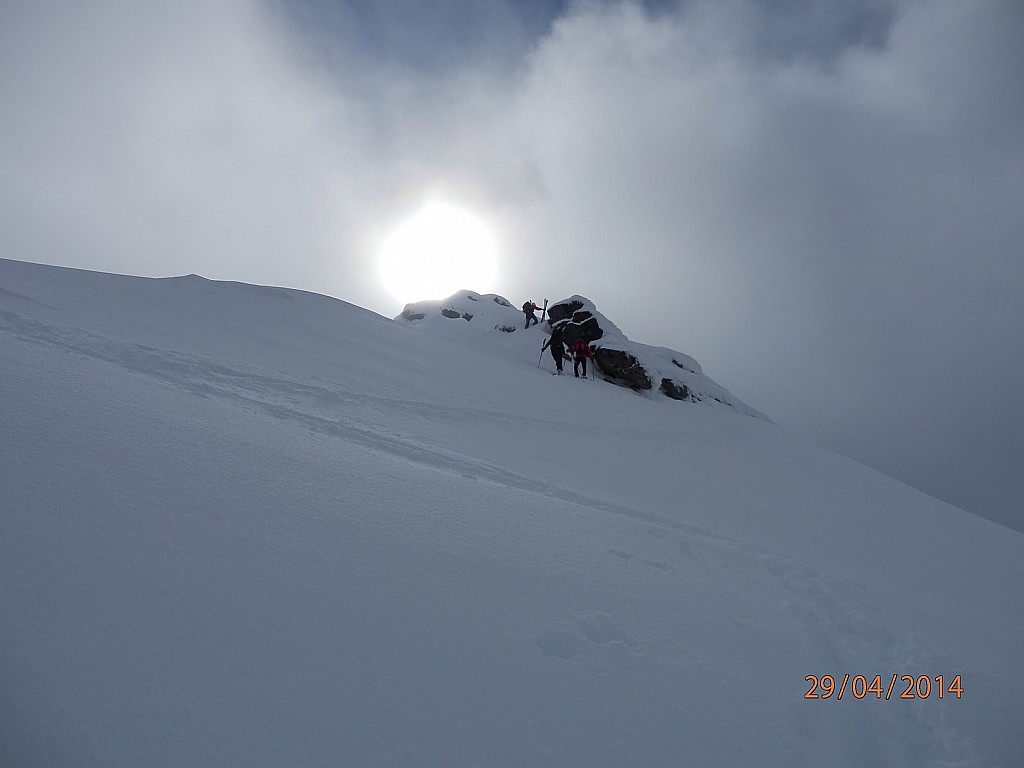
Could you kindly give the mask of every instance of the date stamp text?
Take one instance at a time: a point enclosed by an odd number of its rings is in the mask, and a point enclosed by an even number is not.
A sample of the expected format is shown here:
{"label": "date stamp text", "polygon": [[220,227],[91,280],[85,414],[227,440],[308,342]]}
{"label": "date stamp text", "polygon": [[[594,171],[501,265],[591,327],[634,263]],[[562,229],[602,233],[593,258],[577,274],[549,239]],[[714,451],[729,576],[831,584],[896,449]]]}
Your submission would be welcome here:
{"label": "date stamp text", "polygon": [[926,675],[901,675],[897,673],[885,679],[879,674],[870,679],[864,675],[854,675],[846,674],[837,683],[837,677],[830,675],[806,675],[805,680],[809,687],[804,695],[804,699],[815,699],[826,700],[832,698],[842,700],[844,696],[851,696],[856,699],[873,698],[878,700],[903,699],[953,698],[959,699],[965,694],[960,674],[950,678],[939,675],[930,677]]}

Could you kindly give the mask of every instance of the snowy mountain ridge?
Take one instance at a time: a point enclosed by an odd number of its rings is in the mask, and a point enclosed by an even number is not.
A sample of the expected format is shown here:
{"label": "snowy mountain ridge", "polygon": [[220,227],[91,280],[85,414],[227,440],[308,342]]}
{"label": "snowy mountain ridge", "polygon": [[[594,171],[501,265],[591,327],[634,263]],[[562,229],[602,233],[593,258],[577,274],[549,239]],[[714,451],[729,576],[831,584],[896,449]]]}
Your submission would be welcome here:
{"label": "snowy mountain ridge", "polygon": [[[659,395],[551,375],[537,364],[543,328],[504,333],[443,317],[419,324],[393,320],[315,293],[189,278],[143,279],[0,260],[0,765],[23,766],[598,766],[1016,766],[1022,750],[1020,695],[1024,538],[719,403],[680,403]],[[865,690],[877,676],[882,696]]]}
{"label": "snowy mountain ridge", "polygon": [[[724,405],[750,416],[767,419],[763,414],[736,398],[726,389],[705,375],[699,363],[689,355],[663,347],[657,347],[632,341],[586,297],[574,295],[563,299],[549,302],[552,314],[541,324],[547,332],[556,316],[571,324],[594,322],[600,331],[588,340],[598,352],[595,361],[603,380],[673,399]],[[503,296],[462,290],[443,300],[425,301],[408,304],[394,320],[414,325],[445,328],[451,320],[468,321],[473,328],[489,332],[512,333],[526,330],[524,313]],[[630,366],[640,373],[639,383],[619,380],[615,374],[613,358],[604,366],[605,357],[600,350],[614,351],[627,357]],[[660,386],[655,389],[653,383],[658,382]],[[542,363],[547,355],[540,355]]]}

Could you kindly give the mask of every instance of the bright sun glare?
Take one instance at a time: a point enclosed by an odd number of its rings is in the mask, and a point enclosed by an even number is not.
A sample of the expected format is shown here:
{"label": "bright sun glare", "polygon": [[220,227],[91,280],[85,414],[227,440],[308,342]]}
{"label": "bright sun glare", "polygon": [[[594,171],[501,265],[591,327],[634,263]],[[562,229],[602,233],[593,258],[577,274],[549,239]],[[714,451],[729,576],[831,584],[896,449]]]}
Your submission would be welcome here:
{"label": "bright sun glare", "polygon": [[377,262],[379,276],[385,288],[402,304],[431,299],[442,299],[461,289],[487,293],[493,291],[497,272],[497,250],[492,232],[482,221],[462,208],[446,202],[432,201],[424,204],[415,214],[400,225],[382,241]]}

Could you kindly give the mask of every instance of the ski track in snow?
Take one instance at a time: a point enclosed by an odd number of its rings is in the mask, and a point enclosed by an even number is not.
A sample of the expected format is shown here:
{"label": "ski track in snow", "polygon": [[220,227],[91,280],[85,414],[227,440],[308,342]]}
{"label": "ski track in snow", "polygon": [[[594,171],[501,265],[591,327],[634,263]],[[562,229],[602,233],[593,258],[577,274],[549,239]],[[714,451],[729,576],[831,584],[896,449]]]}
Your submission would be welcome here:
{"label": "ski track in snow", "polygon": [[[203,397],[218,397],[257,409],[277,419],[302,425],[313,431],[349,440],[370,449],[435,470],[491,483],[644,523],[652,535],[662,535],[666,528],[782,564],[776,573],[785,573],[791,582],[794,571],[786,565],[791,558],[648,511],[644,511],[565,489],[552,482],[535,479],[484,461],[433,446],[427,447],[407,439],[352,425],[335,414],[327,416],[311,412],[315,408],[334,407],[342,404],[372,406],[383,414],[397,412],[445,416],[470,414],[501,423],[524,420],[493,412],[374,396],[275,377],[176,352],[111,340],[77,329],[63,328],[0,310],[0,327],[27,341],[52,345],[151,377]],[[669,571],[671,567],[659,561],[644,560],[651,567]],[[802,573],[809,574],[814,570],[804,567]]]}
{"label": "ski track in snow", "polygon": [[499,422],[520,422],[525,420],[491,412],[360,394],[333,387],[324,387],[226,366],[222,363],[148,346],[115,341],[76,329],[59,327],[7,311],[0,311],[0,328],[25,341],[51,345],[157,379],[200,396],[221,398],[257,408],[276,418],[304,425],[311,430],[357,442],[369,449],[382,452],[436,470],[493,483],[647,523],[676,529],[698,536],[726,541],[735,547],[750,548],[744,544],[655,513],[642,511],[567,490],[553,483],[527,477],[496,465],[436,447],[425,447],[413,441],[356,426],[335,415],[318,415],[310,410],[343,404],[371,406],[383,413],[401,412],[431,415],[468,414]]}

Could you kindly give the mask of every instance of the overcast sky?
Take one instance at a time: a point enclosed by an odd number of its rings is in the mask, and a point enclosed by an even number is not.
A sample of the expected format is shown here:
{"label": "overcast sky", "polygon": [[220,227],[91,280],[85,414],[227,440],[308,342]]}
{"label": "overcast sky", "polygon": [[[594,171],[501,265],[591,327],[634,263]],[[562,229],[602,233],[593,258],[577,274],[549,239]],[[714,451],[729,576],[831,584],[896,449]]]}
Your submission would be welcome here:
{"label": "overcast sky", "polygon": [[0,256],[140,275],[202,274],[212,278],[290,286],[327,293],[392,317],[402,310],[377,281],[374,259],[379,240],[428,196],[442,195],[470,208],[494,228],[501,258],[498,292],[517,303],[582,293],[636,340],[693,354],[709,375],[780,424],[966,509],[1024,530],[1024,5],[1014,0],[732,0],[545,2],[498,0],[190,0],[154,4],[127,0],[6,0],[0,8]]}

